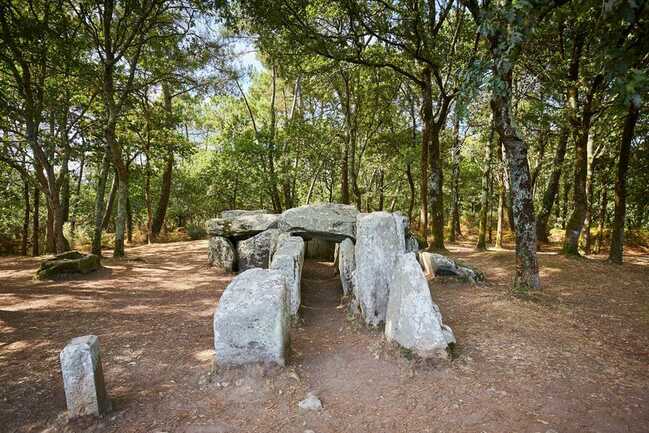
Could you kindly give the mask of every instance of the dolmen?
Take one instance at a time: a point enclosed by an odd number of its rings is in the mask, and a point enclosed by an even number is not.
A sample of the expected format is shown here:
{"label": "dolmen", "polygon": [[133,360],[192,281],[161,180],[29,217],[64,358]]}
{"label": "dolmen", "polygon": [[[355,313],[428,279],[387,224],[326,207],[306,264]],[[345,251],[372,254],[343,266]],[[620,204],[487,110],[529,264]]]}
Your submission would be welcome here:
{"label": "dolmen", "polygon": [[232,272],[240,272],[227,287],[220,300],[214,316],[214,336],[217,363],[228,366],[255,363],[285,364],[290,320],[298,314],[300,306],[300,284],[305,254],[305,243],[313,239],[322,239],[336,243],[336,262],[344,294],[351,297],[353,310],[359,313],[367,325],[375,327],[385,323],[385,335],[388,340],[422,358],[445,357],[447,348],[455,342],[452,330],[442,322],[440,311],[433,301],[422,266],[418,263],[419,245],[416,237],[408,231],[408,219],[398,213],[383,212],[359,213],[353,206],[337,204],[315,204],[287,210],[279,216],[261,211],[229,211],[207,224],[211,235],[209,256],[212,263]]}
{"label": "dolmen", "polygon": [[40,265],[34,277],[40,280],[53,278],[59,275],[66,274],[86,274],[97,270],[100,266],[100,261],[98,256],[93,254],[84,254],[77,251],[68,251],[54,256],[54,257],[43,261]]}

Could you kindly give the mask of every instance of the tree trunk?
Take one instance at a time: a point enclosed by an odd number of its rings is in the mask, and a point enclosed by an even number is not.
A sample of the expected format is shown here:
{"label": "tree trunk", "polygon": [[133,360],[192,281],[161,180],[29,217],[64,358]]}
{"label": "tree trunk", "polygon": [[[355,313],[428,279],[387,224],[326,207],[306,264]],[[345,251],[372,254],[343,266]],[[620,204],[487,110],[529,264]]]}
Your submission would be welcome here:
{"label": "tree trunk", "polygon": [[24,210],[24,217],[22,229],[21,240],[21,248],[20,253],[23,257],[27,255],[28,241],[30,221],[30,187],[28,182],[25,178],[23,181],[23,188]]}
{"label": "tree trunk", "polygon": [[503,59],[504,54],[500,51],[503,43],[501,34],[490,39],[492,52],[495,61],[493,67],[494,77],[504,85],[504,89],[494,89],[491,104],[494,116],[495,125],[506,151],[506,160],[511,184],[512,206],[515,226],[516,242],[516,273],[514,281],[514,286],[517,290],[540,289],[539,269],[536,248],[536,241],[535,220],[530,173],[527,156],[527,145],[518,135],[513,125],[511,116],[512,78],[511,64]]}
{"label": "tree trunk", "polygon": [[[162,177],[162,181],[160,194],[157,206],[155,211],[151,228],[151,233],[154,240],[159,235],[164,223],[171,193],[173,168],[174,164],[174,159],[173,148],[167,149],[167,156],[165,160],[165,165]],[[172,96],[167,86],[163,86],[163,90],[165,109],[169,117],[173,118]],[[176,125],[170,120],[169,128],[175,128]],[[236,195],[235,200],[236,203]]]}
{"label": "tree trunk", "polygon": [[460,152],[459,127],[459,117],[456,113],[453,132],[454,134],[454,140],[451,157],[452,174],[451,189],[451,224],[449,237],[449,241],[454,242],[456,241],[456,236],[461,235],[460,230],[460,208],[459,189],[460,167]]}
{"label": "tree trunk", "polygon": [[504,207],[506,198],[505,195],[505,190],[502,184],[499,188],[499,193],[498,208],[497,215],[498,213],[495,247],[499,249],[503,249],[503,239],[504,217]]}
{"label": "tree trunk", "polygon": [[479,219],[479,229],[478,240],[476,246],[476,250],[482,251],[487,249],[486,241],[487,221],[489,201],[490,200],[489,193],[489,180],[491,176],[492,142],[493,142],[494,128],[492,127],[489,136],[489,140],[485,147],[485,159],[482,180],[481,205]]}
{"label": "tree trunk", "polygon": [[544,195],[543,194],[542,206],[537,216],[536,231],[538,240],[542,242],[548,242],[548,221],[559,189],[560,183],[561,172],[566,151],[569,133],[568,128],[563,127],[560,132],[559,141],[554,155],[552,169]]}
{"label": "tree trunk", "polygon": [[593,191],[593,168],[594,160],[592,135],[588,138],[587,151],[587,165],[586,188],[586,201],[587,199],[586,214],[584,224],[584,250],[585,254],[591,254],[591,227],[592,213]]}
{"label": "tree trunk", "polygon": [[349,177],[349,144],[347,140],[344,140],[342,145],[341,160],[341,202],[344,204],[350,204]]}
{"label": "tree trunk", "polygon": [[422,127],[421,159],[420,188],[420,199],[421,203],[420,214],[420,232],[426,244],[428,244],[428,159],[431,131],[431,125],[433,121],[432,108],[432,86],[431,82],[432,74],[430,67],[426,66],[422,72],[422,103],[421,107]]}
{"label": "tree trunk", "polygon": [[618,167],[615,184],[615,204],[614,221],[611,236],[611,244],[609,254],[609,261],[618,264],[623,264],[624,232],[626,208],[626,179],[629,162],[631,143],[634,135],[634,131],[639,115],[639,107],[633,102],[631,102],[624,124],[622,138],[620,143],[619,152]]}
{"label": "tree trunk", "polygon": [[92,253],[100,257],[102,252],[102,236],[105,207],[105,193],[107,180],[110,169],[110,149],[105,148],[100,168],[99,175],[97,182],[97,188],[95,202],[95,222],[92,246]]}
{"label": "tree trunk", "polygon": [[127,196],[127,206],[126,204],[127,212],[127,220],[126,225],[127,241],[132,244],[133,224],[133,217],[130,199],[131,198]]}
{"label": "tree trunk", "polygon": [[47,207],[47,214],[46,239],[46,253],[56,253],[56,242],[55,238],[54,217],[54,213],[52,209],[51,203],[48,197],[46,197]]}
{"label": "tree trunk", "polygon": [[383,170],[379,170],[378,177],[377,185],[377,189],[379,194],[379,199],[378,210],[381,211],[384,209],[384,172]]}
{"label": "tree trunk", "polygon": [[431,247],[437,250],[444,249],[444,217],[443,194],[443,172],[441,162],[440,140],[439,138],[441,125],[437,122],[431,130],[431,148],[429,154],[430,165],[429,188],[429,202],[431,214],[431,230],[432,238]]}
{"label": "tree trunk", "polygon": [[598,231],[595,248],[595,253],[599,255],[603,241],[603,233],[605,228],[607,216],[607,207],[608,189],[604,182],[602,185],[602,194],[600,204],[600,211],[599,220]]}
{"label": "tree trunk", "polygon": [[117,195],[117,192],[119,188],[119,177],[115,171],[114,175],[111,188],[109,195],[108,202],[105,207],[105,209],[102,220],[102,229],[106,230],[108,226],[113,215],[113,210]]}
{"label": "tree trunk", "polygon": [[37,185],[34,188],[34,197],[33,201],[34,205],[33,219],[32,234],[32,256],[36,257],[40,255],[39,235],[40,231],[39,221],[40,201],[40,191]]}

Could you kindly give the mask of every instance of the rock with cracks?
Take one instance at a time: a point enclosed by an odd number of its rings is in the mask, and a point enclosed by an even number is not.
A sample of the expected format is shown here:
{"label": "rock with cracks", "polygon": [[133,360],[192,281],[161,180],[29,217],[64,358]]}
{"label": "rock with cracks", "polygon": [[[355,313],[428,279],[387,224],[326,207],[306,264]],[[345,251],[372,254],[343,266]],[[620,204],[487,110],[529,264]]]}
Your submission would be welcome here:
{"label": "rock with cracks", "polygon": [[258,234],[248,239],[237,242],[237,253],[238,267],[240,272],[254,268],[268,268],[270,263],[271,254],[275,250],[278,237],[280,233],[277,229],[269,229]]}
{"label": "rock with cracks", "polygon": [[445,358],[447,354],[446,350],[449,344],[456,343],[451,329],[443,324],[441,315],[437,305],[433,303],[427,281],[414,253],[407,253],[398,257],[389,288],[390,292],[386,318],[385,331],[386,338],[424,358]]}
{"label": "rock with cracks", "polygon": [[74,418],[82,416],[100,416],[110,411],[111,406],[105,389],[98,338],[92,334],[72,339],[60,354],[61,369],[69,418]]}
{"label": "rock with cracks", "polygon": [[353,292],[353,277],[355,269],[355,247],[354,242],[350,239],[345,239],[339,244],[338,253],[338,265],[341,282],[344,295],[347,295]]}
{"label": "rock with cracks", "polygon": [[480,272],[467,266],[463,265],[448,257],[440,254],[427,252],[421,252],[419,255],[419,261],[427,275],[431,275],[436,277],[441,276],[446,276],[457,277],[473,283],[476,283],[484,280],[484,275]]}
{"label": "rock with cracks", "polygon": [[269,229],[276,227],[279,215],[267,213],[263,211],[254,211],[232,210],[223,212],[220,218],[211,219],[206,223],[208,233],[213,236],[220,236],[229,238],[235,240],[250,237]]}
{"label": "rock with cracks", "polygon": [[388,301],[389,285],[394,270],[397,257],[405,252],[405,237],[403,221],[401,216],[385,212],[372,212],[374,213],[358,215],[357,224],[357,238],[355,248],[355,255],[356,269],[354,275],[354,294],[359,303],[360,309],[367,324],[375,326],[385,321]]}
{"label": "rock with cracks", "polygon": [[63,274],[79,273],[84,274],[95,271],[100,267],[100,261],[98,256],[93,254],[83,254],[77,251],[69,251],[57,255],[52,258],[42,262],[35,276],[36,279],[45,279],[52,278],[58,275]]}
{"label": "rock with cracks", "polygon": [[258,269],[248,270],[236,276],[226,288],[220,299],[214,317],[214,339],[216,360],[219,365],[228,366],[256,363],[285,365],[288,340],[289,318],[285,277],[278,270]]}
{"label": "rock with cracks", "polygon": [[301,301],[301,278],[304,260],[305,243],[303,239],[299,237],[292,236],[278,241],[278,245],[271,262],[270,269],[280,271],[286,280],[288,304],[290,314],[293,315],[297,314]]}
{"label": "rock with cracks", "polygon": [[210,265],[221,268],[226,272],[233,272],[236,268],[236,252],[234,247],[228,239],[218,236],[212,236],[208,243],[208,261]]}
{"label": "rock with cracks", "polygon": [[354,239],[356,235],[356,217],[358,212],[355,206],[331,203],[321,204],[307,205],[286,210],[280,217],[278,223],[278,228],[284,232],[288,232],[302,236],[308,239],[314,236],[338,242],[348,238]]}

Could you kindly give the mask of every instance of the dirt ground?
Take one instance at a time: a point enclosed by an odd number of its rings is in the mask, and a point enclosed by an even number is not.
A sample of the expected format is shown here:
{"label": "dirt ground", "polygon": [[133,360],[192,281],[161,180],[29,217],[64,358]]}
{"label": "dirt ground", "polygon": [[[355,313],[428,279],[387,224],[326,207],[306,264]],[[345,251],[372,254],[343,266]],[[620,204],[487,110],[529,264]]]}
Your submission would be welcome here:
{"label": "dirt ground", "polygon": [[[369,330],[348,316],[340,297],[340,285],[332,264],[307,261],[304,271],[302,321],[292,329],[290,363],[286,369],[253,367],[237,370],[212,370],[212,316],[220,295],[232,277],[206,266],[206,240],[131,248],[127,260],[105,259],[103,270],[80,278],[41,282],[30,279],[38,263],[35,259],[0,258],[0,432],[111,432],[130,433],[333,432],[375,433],[472,432],[649,432],[649,255],[630,254],[622,267],[606,264],[603,256],[569,260],[553,251],[540,253],[544,294],[523,300],[509,294],[514,258],[511,250],[476,253],[467,245],[449,246],[453,255],[484,270],[488,282],[480,286],[440,279],[431,281],[432,296],[459,340],[452,361],[435,365],[409,359],[384,344],[380,330]],[[100,421],[65,422],[65,402],[57,354],[72,337],[86,334],[99,335],[105,378],[115,411]],[[322,399],[323,411],[302,413],[296,405],[311,390]]]}

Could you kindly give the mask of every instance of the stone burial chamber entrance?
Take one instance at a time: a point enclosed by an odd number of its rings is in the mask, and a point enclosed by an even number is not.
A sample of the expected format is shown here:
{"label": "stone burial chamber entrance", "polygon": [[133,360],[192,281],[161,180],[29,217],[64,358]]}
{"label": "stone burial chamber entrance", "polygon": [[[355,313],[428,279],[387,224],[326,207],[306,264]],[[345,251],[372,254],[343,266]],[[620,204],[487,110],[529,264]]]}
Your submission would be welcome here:
{"label": "stone burial chamber entrance", "polygon": [[[445,357],[447,346],[455,342],[452,330],[443,324],[439,310],[432,300],[425,276],[416,256],[419,246],[415,237],[408,232],[408,220],[399,213],[378,212],[359,213],[354,206],[328,203],[310,205],[289,209],[280,215],[260,211],[225,211],[220,218],[209,220],[207,227],[210,236],[208,254],[210,264],[238,274],[228,286],[221,297],[214,316],[214,339],[217,364],[227,366],[259,362],[285,365],[292,318],[301,314],[308,318],[310,308],[330,308],[337,304],[341,293],[335,289],[340,286],[342,294],[351,298],[351,310],[357,312],[367,326],[374,327],[385,324],[385,337],[423,357]],[[302,304],[302,284],[307,284],[309,301],[317,305]],[[334,266],[339,276],[339,283],[330,277]],[[319,288],[327,288],[327,293],[316,294]],[[314,258],[305,264],[305,259]]]}

